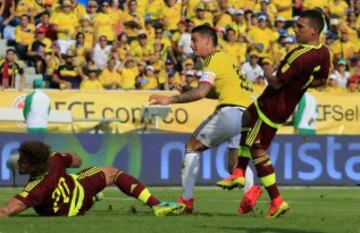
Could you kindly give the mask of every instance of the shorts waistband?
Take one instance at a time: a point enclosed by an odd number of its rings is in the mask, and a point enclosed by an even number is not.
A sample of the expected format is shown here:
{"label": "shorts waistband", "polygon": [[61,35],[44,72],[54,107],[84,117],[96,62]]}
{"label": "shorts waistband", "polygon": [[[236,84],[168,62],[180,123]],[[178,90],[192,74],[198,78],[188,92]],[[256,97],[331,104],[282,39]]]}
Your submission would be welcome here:
{"label": "shorts waistband", "polygon": [[247,108],[246,107],[238,105],[230,104],[221,104],[217,106],[216,109],[217,110],[227,107],[234,107],[239,109],[243,111]]}

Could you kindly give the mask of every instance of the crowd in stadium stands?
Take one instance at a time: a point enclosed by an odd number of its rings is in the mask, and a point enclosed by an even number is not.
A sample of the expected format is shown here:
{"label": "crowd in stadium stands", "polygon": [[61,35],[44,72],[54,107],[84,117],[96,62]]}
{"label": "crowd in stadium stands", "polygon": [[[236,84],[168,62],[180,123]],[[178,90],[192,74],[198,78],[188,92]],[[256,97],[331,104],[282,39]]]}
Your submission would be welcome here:
{"label": "crowd in stadium stands", "polygon": [[85,7],[74,0],[0,0],[0,30],[6,46],[1,48],[3,58],[0,62],[1,84],[2,89],[15,87],[15,75],[26,80],[27,72],[33,66],[36,74],[41,75],[47,88],[101,90],[105,89],[172,90],[186,90],[197,86],[197,81],[201,74],[202,61],[192,55],[191,42],[191,31],[194,26],[207,23],[215,27],[221,39],[219,49],[224,50],[237,59],[239,67],[249,81],[254,83],[255,89],[263,89],[266,83],[263,77],[262,64],[265,60],[275,65],[279,63],[284,55],[296,45],[293,26],[299,12],[305,9],[317,8],[323,12],[328,26],[322,37],[323,42],[329,47],[333,66],[328,85],[321,91],[336,92],[360,92],[360,0],[191,0],[90,0]]}

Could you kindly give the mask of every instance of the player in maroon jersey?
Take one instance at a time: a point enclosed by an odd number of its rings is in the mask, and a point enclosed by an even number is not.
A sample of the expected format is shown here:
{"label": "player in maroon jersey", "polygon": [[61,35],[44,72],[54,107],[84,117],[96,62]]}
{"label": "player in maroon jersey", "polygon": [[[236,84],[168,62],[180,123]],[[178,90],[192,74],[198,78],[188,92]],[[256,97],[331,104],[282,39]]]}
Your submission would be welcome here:
{"label": "player in maroon jersey", "polygon": [[92,207],[95,195],[103,190],[107,185],[114,184],[124,193],[140,200],[152,208],[156,216],[162,216],[172,214],[181,214],[184,210],[185,206],[174,202],[161,202],[151,194],[145,186],[133,177],[130,176],[114,167],[92,167],[84,170],[76,174],[66,174],[66,168],[77,168],[81,166],[81,161],[80,157],[73,153],[51,153],[49,146],[44,143],[36,141],[29,141],[21,144],[19,148],[19,155],[18,166],[20,174],[30,174],[29,182],[21,193],[12,198],[4,207],[0,208],[0,217],[5,217],[17,214],[31,207],[33,207],[37,214],[45,216],[71,216],[82,215]]}
{"label": "player in maroon jersey", "polygon": [[[232,175],[226,179],[220,182],[223,188],[232,187],[238,178],[243,176],[251,156],[261,182],[266,189],[271,200],[269,210],[266,216],[268,218],[274,218],[286,212],[289,208],[288,204],[284,201],[277,187],[275,173],[274,169],[269,157],[267,150],[280,125],[284,123],[292,113],[303,95],[309,87],[317,87],[325,84],[329,73],[330,61],[330,57],[328,49],[320,43],[319,36],[324,26],[324,21],[321,13],[315,10],[307,10],[302,12],[295,26],[295,31],[299,46],[288,53],[283,60],[277,69],[276,76],[273,75],[273,69],[269,63],[264,63],[264,74],[269,84],[260,97],[252,104],[247,109],[244,113],[242,120],[243,131],[240,144],[242,153],[238,158],[238,164]],[[253,208],[251,201],[251,197],[248,206],[243,203],[241,207],[245,211],[239,211],[246,213]]]}

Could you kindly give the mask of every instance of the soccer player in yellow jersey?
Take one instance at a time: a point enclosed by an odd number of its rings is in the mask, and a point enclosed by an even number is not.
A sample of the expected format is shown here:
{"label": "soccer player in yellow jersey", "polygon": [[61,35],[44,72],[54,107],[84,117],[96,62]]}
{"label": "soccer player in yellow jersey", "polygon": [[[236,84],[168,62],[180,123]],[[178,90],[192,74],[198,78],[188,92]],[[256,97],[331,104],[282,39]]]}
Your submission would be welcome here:
{"label": "soccer player in yellow jersey", "polygon": [[[239,75],[239,70],[235,59],[223,52],[217,51],[218,39],[216,32],[211,26],[205,24],[194,28],[192,31],[192,48],[196,56],[205,59],[203,70],[198,87],[194,88],[175,96],[151,95],[149,99],[150,103],[163,105],[192,102],[205,98],[214,98],[220,100],[213,114],[206,119],[194,132],[192,136],[186,145],[186,153],[184,158],[182,172],[183,196],[178,199],[178,201],[185,204],[187,212],[191,213],[193,209],[193,191],[196,178],[199,168],[199,156],[201,152],[215,146],[219,145],[225,141],[229,141],[229,159],[237,155],[239,144],[239,137],[241,126],[240,121],[244,109],[249,105],[251,101],[249,89],[249,85],[243,76]],[[248,175],[247,178],[252,176],[251,169]],[[229,165],[229,170],[233,169]],[[245,180],[241,181],[245,184]]]}

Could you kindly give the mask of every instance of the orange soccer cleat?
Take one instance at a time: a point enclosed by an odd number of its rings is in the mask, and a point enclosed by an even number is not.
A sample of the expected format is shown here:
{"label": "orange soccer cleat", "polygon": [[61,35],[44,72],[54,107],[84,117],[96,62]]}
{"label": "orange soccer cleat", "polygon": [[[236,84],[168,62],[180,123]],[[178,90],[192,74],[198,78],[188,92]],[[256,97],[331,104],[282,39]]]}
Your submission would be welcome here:
{"label": "orange soccer cleat", "polygon": [[266,216],[266,218],[275,218],[280,216],[284,214],[289,210],[289,206],[287,202],[286,203],[280,195],[279,197],[278,197],[274,199],[270,202],[270,207],[268,212]]}
{"label": "orange soccer cleat", "polygon": [[243,198],[240,203],[239,211],[240,215],[244,215],[252,211],[257,201],[260,197],[262,195],[263,191],[260,186],[254,185],[244,194]]}
{"label": "orange soccer cleat", "polygon": [[194,200],[193,198],[186,200],[186,198],[185,200],[182,196],[178,198],[177,201],[179,203],[181,203],[185,205],[185,208],[184,213],[189,214],[191,214],[193,211],[193,204]]}

